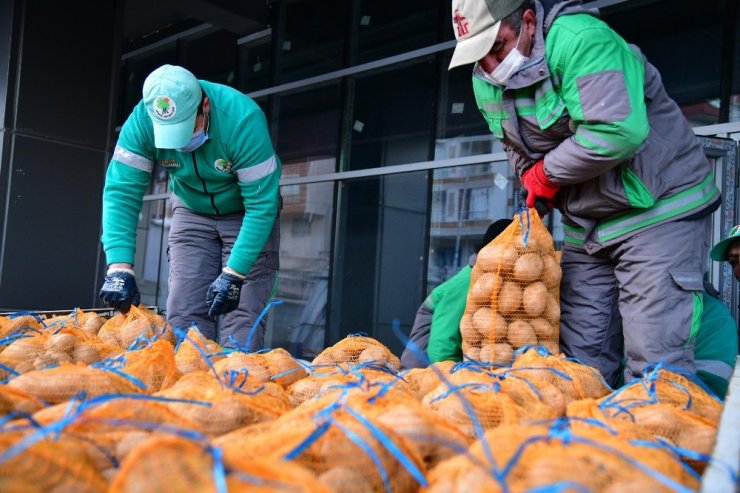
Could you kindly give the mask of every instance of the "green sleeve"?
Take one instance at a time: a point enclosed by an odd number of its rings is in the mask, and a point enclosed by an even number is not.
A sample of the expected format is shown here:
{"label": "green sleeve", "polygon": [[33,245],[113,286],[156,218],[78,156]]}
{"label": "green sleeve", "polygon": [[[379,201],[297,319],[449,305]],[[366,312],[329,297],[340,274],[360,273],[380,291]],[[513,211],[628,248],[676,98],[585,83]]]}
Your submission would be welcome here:
{"label": "green sleeve", "polygon": [[273,149],[264,113],[257,107],[235,126],[235,130],[229,141],[234,146],[235,166],[245,210],[244,220],[228,261],[227,266],[244,275],[248,273],[262,250],[270,234],[279,211],[279,182],[281,171],[281,164]]}
{"label": "green sleeve", "polygon": [[561,16],[554,23],[546,38],[546,55],[552,74],[572,121],[575,133],[548,154],[545,159],[545,169],[557,184],[578,183],[599,175],[632,157],[647,137],[650,129],[644,95],[645,62],[641,55],[630,47],[620,36],[601,20],[587,14]]}
{"label": "green sleeve", "polygon": [[[728,309],[723,303],[705,292],[703,296],[703,309],[700,326],[696,336],[694,356],[698,369],[697,374],[703,382],[719,396],[723,397],[727,390],[729,380],[713,372],[725,372],[726,376],[731,374],[738,352],[738,328],[737,323]],[[703,362],[708,362],[710,371],[703,370]]]}
{"label": "green sleeve", "polygon": [[122,127],[113,158],[108,166],[103,194],[102,233],[101,239],[106,256],[107,264],[118,263],[134,263],[136,239],[136,230],[143,201],[143,197],[151,180],[153,165],[154,150],[151,130],[147,125],[148,118],[141,103],[134,110]]}
{"label": "green sleeve", "polygon": [[432,293],[434,308],[432,319],[430,337],[427,352],[430,362],[435,362],[451,360],[456,361],[462,361],[461,335],[459,329],[459,325],[465,309],[472,270],[470,266],[466,266],[453,277],[436,288]]}

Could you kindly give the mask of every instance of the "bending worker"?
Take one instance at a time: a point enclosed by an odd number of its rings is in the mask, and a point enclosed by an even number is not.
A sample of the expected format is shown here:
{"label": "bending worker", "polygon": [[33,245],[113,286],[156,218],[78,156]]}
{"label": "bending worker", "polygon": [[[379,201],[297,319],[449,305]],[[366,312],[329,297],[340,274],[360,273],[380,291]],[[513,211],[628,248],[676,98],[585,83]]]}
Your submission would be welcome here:
{"label": "bending worker", "polygon": [[[622,340],[626,354],[625,380],[639,376],[648,362],[662,361],[696,373],[690,338],[701,318],[702,278],[709,248],[710,216],[721,200],[708,159],[677,104],[668,97],[658,72],[635,46],[629,44],[578,0],[452,0],[452,24],[457,43],[449,68],[473,63],[472,84],[478,106],[495,137],[503,142],[510,163],[527,192],[527,205],[532,208],[538,199],[561,210],[565,233],[562,264],[560,344],[563,352],[599,369],[612,386],[619,380]],[[609,324],[613,300],[617,301],[623,324]]]}
{"label": "bending worker", "polygon": [[[279,182],[281,163],[272,146],[264,114],[253,100],[233,88],[199,79],[180,66],[164,65],[153,71],[144,82],[142,99],[124,123],[107,172],[103,198],[103,245],[109,269],[99,296],[105,303],[124,312],[141,301],[133,270],[137,225],[144,195],[150,182],[155,163],[169,171],[173,213],[168,242],[169,264],[169,289],[166,308],[168,320],[174,327],[186,329],[193,324],[208,338],[230,347],[245,345],[250,330],[273,292],[277,279],[279,239]],[[264,319],[251,339],[250,351],[262,348],[265,326]],[[222,316],[218,337],[216,321]]]}

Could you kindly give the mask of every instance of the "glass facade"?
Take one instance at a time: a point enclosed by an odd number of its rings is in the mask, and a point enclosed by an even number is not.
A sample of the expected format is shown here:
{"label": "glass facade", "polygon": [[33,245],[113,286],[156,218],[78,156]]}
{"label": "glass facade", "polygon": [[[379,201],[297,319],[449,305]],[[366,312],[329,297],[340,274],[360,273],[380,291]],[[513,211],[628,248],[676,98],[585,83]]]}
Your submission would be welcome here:
{"label": "glass facade", "polygon": [[[396,320],[407,334],[419,305],[433,288],[456,273],[466,262],[487,226],[496,219],[512,216],[518,205],[518,180],[512,173],[499,142],[493,139],[474,102],[469,66],[446,70],[454,47],[449,0],[410,0],[402,3],[383,0],[293,0],[268,3],[261,28],[245,34],[212,26],[164,43],[151,39],[152,49],[128,39],[128,45],[137,49],[122,56],[117,122],[122,122],[139,97],[141,85],[148,72],[165,62],[185,65],[199,77],[233,86],[253,97],[265,111],[277,153],[283,161],[279,290],[276,297],[284,302],[271,310],[266,345],[286,347],[298,356],[309,357],[349,333],[366,333],[381,340],[398,354],[403,344],[391,330]],[[637,45],[662,74],[665,86],[695,127],[740,120],[740,14],[734,1],[708,0],[699,7],[692,0],[661,0],[645,2],[584,2],[605,5],[601,16],[628,41]],[[167,289],[166,237],[169,214],[166,197],[166,176],[158,176],[141,220],[137,267],[144,281],[144,303],[164,307]],[[563,241],[557,213],[547,219],[557,245]],[[669,10],[672,22],[663,22]]]}

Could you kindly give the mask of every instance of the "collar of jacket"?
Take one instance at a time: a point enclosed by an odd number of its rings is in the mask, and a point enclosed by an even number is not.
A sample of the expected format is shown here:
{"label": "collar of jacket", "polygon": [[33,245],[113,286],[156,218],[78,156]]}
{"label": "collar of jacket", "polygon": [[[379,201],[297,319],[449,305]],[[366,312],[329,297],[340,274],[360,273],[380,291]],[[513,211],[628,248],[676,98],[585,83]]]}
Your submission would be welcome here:
{"label": "collar of jacket", "polygon": [[[582,4],[582,0],[566,0],[555,4],[549,7],[549,12],[545,14],[545,9],[539,0],[535,0],[537,22],[534,47],[529,60],[520,71],[513,76],[503,90],[514,90],[530,86],[549,77],[550,73],[545,56],[545,37],[555,19],[559,16],[578,13],[587,13],[598,16],[598,9],[586,9]],[[486,80],[481,74],[482,69],[476,61],[473,72],[476,77]]]}

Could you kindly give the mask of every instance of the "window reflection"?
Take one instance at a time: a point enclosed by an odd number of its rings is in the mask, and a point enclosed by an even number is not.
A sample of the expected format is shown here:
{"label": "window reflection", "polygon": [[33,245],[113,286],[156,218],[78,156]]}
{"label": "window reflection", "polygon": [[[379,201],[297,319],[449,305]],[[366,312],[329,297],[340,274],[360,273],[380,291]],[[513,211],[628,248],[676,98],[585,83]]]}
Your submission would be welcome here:
{"label": "window reflection", "polygon": [[[284,301],[271,311],[269,328],[266,337],[266,347],[284,347],[295,355],[310,359],[324,349],[328,286],[334,194],[334,183],[329,182],[286,186],[281,187],[283,202],[281,218],[280,269],[278,276],[278,290],[275,298]],[[301,176],[326,174],[333,171],[335,159],[331,157],[322,159],[309,159],[299,162],[288,163],[290,170]]]}

